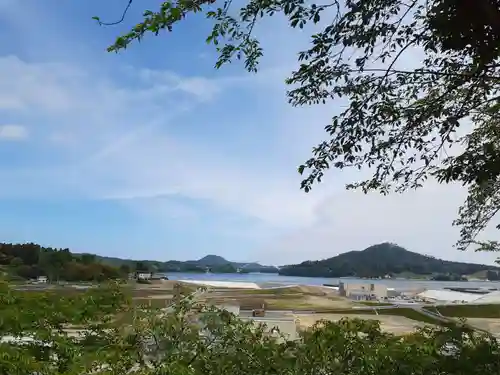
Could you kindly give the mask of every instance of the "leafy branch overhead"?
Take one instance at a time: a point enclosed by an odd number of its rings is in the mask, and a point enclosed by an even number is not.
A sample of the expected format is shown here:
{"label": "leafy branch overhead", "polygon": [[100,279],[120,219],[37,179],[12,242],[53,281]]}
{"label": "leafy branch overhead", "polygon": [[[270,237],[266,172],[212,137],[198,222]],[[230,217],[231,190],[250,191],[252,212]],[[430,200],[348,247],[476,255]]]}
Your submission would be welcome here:
{"label": "leafy branch overhead", "polygon": [[332,110],[332,122],[325,127],[327,134],[325,141],[313,148],[312,157],[299,167],[299,172],[305,176],[301,186],[306,192],[323,179],[326,169],[369,168],[370,178],[350,184],[346,188],[387,193],[394,191],[400,192],[421,187],[428,178],[434,178],[440,183],[460,183],[468,188],[469,194],[454,224],[462,228],[457,247],[463,250],[476,243],[481,250],[499,250],[496,241],[482,242],[477,238],[500,208],[500,130],[498,126],[500,99],[498,88],[500,80],[500,6],[498,0],[338,0],[320,4],[296,0],[250,0],[238,11],[230,10],[233,2],[179,0],[163,2],[158,11],[145,11],[143,20],[128,33],[119,37],[107,50],[117,52],[150,33],[157,35],[163,30],[172,31],[176,23],[195,13],[202,13],[214,22],[213,30],[206,41],[215,45],[220,55],[216,63],[217,68],[235,59],[243,59],[247,70],[255,73],[263,52],[252,33],[260,19],[281,12],[287,17],[291,28],[299,28],[322,21],[322,26],[311,38],[310,48],[299,53],[300,66],[287,80],[289,101],[293,106],[311,105],[330,102],[347,104],[339,113]]}

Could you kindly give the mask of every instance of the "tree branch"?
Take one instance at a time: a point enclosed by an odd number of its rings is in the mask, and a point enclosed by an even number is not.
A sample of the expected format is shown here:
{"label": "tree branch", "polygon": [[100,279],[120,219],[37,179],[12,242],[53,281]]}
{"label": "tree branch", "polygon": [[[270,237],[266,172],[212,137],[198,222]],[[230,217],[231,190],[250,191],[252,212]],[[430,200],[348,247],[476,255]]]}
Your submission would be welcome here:
{"label": "tree branch", "polygon": [[123,22],[132,4],[133,0],[129,0],[128,3],[125,8],[120,19],[118,21],[112,22],[103,22],[97,17],[93,17],[98,23],[101,26],[112,26],[117,25]]}
{"label": "tree branch", "polygon": [[[387,72],[404,74],[417,75],[433,75],[451,77],[458,77],[473,78],[478,77],[478,73],[453,73],[443,72],[431,70],[422,70],[418,69],[413,71],[405,70],[394,69],[372,68],[366,68],[362,69],[352,69],[348,71],[351,73],[376,72],[387,73]],[[500,76],[491,76],[481,75],[480,78],[486,80],[500,80]],[[381,76],[380,79],[385,79],[385,76]]]}

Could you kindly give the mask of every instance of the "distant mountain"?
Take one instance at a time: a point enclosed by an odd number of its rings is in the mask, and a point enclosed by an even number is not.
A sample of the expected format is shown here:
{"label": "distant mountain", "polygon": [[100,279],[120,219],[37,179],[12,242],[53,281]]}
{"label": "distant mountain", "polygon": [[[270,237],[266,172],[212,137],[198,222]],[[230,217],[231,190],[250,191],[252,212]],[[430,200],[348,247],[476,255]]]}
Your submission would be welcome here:
{"label": "distant mountain", "polygon": [[460,275],[470,275],[480,271],[494,270],[499,271],[498,267],[476,264],[448,261],[442,260],[429,256],[409,251],[402,247],[391,243],[384,243],[371,246],[361,251],[350,251],[331,258],[318,261],[306,261],[298,264],[281,267],[278,274],[290,276],[329,277],[383,277],[387,275],[396,275],[406,273],[431,277],[435,275]]}
{"label": "distant mountain", "polygon": [[191,263],[195,263],[201,266],[218,266],[225,265],[233,263],[220,256],[216,255],[206,255],[206,256],[196,261],[188,261]]}
{"label": "distant mountain", "polygon": [[101,263],[111,265],[118,267],[124,264],[132,268],[142,268],[158,272],[206,272],[207,268],[213,272],[221,272],[228,273],[240,271],[243,272],[258,272],[277,273],[278,269],[273,266],[266,266],[255,262],[251,263],[233,262],[227,260],[221,256],[210,254],[198,260],[185,261],[180,261],[172,260],[163,262],[148,260],[142,260],[138,261],[113,257],[95,256]]}
{"label": "distant mountain", "polygon": [[229,261],[222,257],[217,255],[208,255],[196,261],[189,261],[190,263],[195,264],[206,267],[216,267],[227,266],[229,265],[241,271],[248,272],[268,272],[277,273],[278,269],[273,266],[265,266],[255,262],[249,263],[239,262],[235,262]]}

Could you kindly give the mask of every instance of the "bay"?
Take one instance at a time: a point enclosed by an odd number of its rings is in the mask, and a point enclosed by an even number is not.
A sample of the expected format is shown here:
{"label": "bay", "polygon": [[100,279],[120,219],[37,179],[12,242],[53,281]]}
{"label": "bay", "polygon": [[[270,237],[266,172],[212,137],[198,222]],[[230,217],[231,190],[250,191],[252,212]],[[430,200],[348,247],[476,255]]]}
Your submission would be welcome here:
{"label": "bay", "polygon": [[237,273],[225,274],[203,273],[166,273],[165,275],[171,280],[192,280],[215,281],[244,282],[252,282],[257,284],[262,287],[284,286],[291,285],[312,285],[337,284],[341,281],[347,283],[368,283],[383,284],[390,288],[394,288],[398,290],[431,289],[439,289],[460,287],[463,288],[473,288],[500,289],[500,282],[496,281],[454,281],[436,281],[426,280],[394,279],[372,280],[353,278],[333,278],[311,277],[302,277],[284,276],[276,274],[258,273],[253,273],[243,274]]}

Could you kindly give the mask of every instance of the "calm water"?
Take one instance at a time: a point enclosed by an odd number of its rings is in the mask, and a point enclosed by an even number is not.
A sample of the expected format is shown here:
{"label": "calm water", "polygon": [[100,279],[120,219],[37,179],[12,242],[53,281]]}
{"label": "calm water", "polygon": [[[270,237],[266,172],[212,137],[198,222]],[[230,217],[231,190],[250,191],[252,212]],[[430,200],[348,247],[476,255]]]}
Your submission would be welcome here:
{"label": "calm water", "polygon": [[500,282],[475,281],[463,282],[448,282],[421,280],[396,280],[392,279],[384,280],[367,280],[351,278],[321,278],[303,277],[283,276],[276,274],[255,273],[245,274],[208,274],[204,273],[200,274],[192,273],[166,273],[170,280],[202,280],[225,281],[253,282],[263,286],[297,285],[295,284],[308,285],[336,284],[340,281],[349,282],[381,283],[390,288],[394,288],[403,290],[408,289],[426,288],[429,289],[442,289],[446,287],[488,288],[496,289],[500,289]]}

